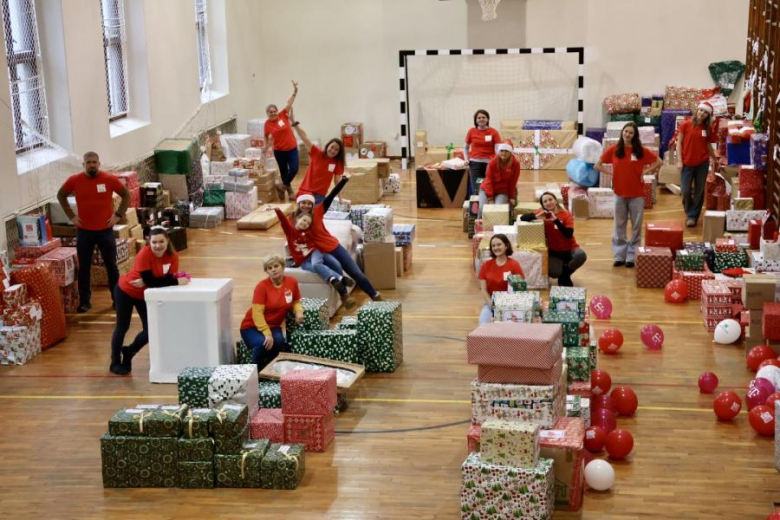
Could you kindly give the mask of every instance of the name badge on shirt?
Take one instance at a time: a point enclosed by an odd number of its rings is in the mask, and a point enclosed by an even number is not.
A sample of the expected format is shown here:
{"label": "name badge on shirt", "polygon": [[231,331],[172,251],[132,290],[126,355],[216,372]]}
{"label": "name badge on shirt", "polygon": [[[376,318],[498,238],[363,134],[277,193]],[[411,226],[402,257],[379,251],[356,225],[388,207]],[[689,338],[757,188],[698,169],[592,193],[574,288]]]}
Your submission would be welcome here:
{"label": "name badge on shirt", "polygon": [[293,302],[293,294],[291,290],[287,289],[286,289],[284,294],[287,305]]}
{"label": "name badge on shirt", "polygon": [[97,184],[97,192],[100,193],[105,193],[106,191],[106,185],[104,184]]}
{"label": "name badge on shirt", "polygon": [[492,135],[486,135],[485,137],[485,141],[488,142],[492,142]]}
{"label": "name badge on shirt", "polygon": [[279,128],[280,127],[284,127],[285,125],[284,121],[280,119],[278,123]]}
{"label": "name badge on shirt", "polygon": [[638,160],[636,156],[637,155],[632,154],[631,157],[631,161],[636,161]]}
{"label": "name badge on shirt", "polygon": [[171,264],[164,264],[163,267],[163,272],[164,274],[168,274],[169,270],[170,270]]}
{"label": "name badge on shirt", "polygon": [[703,130],[701,131],[702,137],[707,137],[707,135],[706,130]]}
{"label": "name badge on shirt", "polygon": [[506,281],[508,280],[508,276],[512,274],[510,271],[506,271],[502,273],[503,275],[503,280]]}
{"label": "name badge on shirt", "polygon": [[334,172],[336,167],[336,165],[334,164],[329,164],[328,167],[328,171],[330,172]]}

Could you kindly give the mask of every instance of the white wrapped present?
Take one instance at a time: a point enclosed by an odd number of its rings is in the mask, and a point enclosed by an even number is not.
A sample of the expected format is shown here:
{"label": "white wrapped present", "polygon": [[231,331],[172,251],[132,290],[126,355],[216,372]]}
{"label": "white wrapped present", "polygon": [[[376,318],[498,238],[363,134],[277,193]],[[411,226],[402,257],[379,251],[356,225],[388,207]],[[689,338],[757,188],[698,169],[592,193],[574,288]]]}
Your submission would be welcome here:
{"label": "white wrapped present", "polygon": [[364,241],[368,243],[380,243],[385,241],[386,237],[392,236],[393,226],[393,209],[388,207],[373,208],[364,216],[363,223]]}
{"label": "white wrapped present", "polygon": [[229,176],[229,171],[234,168],[234,163],[231,159],[230,161],[210,161],[209,166],[209,170],[203,173],[207,176]]}
{"label": "white wrapped present", "polygon": [[760,223],[766,214],[766,210],[751,210],[747,211],[739,210],[728,210],[726,213],[726,231],[748,231],[750,220],[758,220]]}
{"label": "white wrapped present", "polygon": [[[627,122],[623,121],[613,121],[607,123],[606,127],[606,131],[604,137],[610,139],[616,139],[620,138],[623,129]],[[606,151],[606,144],[604,148]]]}
{"label": "white wrapped present", "polygon": [[244,157],[245,155],[246,149],[250,147],[250,140],[251,138],[249,134],[221,134],[221,141],[223,150],[228,157]]}
{"label": "white wrapped present", "polygon": [[245,150],[245,157],[248,159],[264,159],[264,148],[250,147]]}
{"label": "white wrapped present", "polygon": [[511,257],[519,262],[524,273],[528,289],[547,289],[549,284],[548,278],[544,267],[546,263],[544,257],[547,253],[545,249],[544,253],[532,250],[516,250]]}
{"label": "white wrapped present", "polygon": [[249,193],[241,193],[228,191],[225,195],[225,218],[236,220],[242,218],[258,208],[258,192],[256,186],[251,189]]}
{"label": "white wrapped present", "polygon": [[23,326],[0,326],[0,364],[5,365],[23,365],[31,359],[41,352],[41,323],[39,319],[34,322],[33,327]]}
{"label": "white wrapped present", "polygon": [[611,188],[590,188],[588,191],[589,213],[589,218],[614,218],[614,213],[615,195]]}
{"label": "white wrapped present", "polygon": [[780,241],[772,241],[761,239],[760,242],[760,252],[764,260],[773,262],[780,261]]}
{"label": "white wrapped present", "polygon": [[533,322],[534,316],[535,301],[533,292],[510,292],[498,291],[493,293],[492,297],[493,301],[494,321],[499,322],[506,322],[529,323]]}
{"label": "white wrapped present", "polygon": [[259,393],[257,366],[253,364],[243,365],[224,365],[218,366],[210,378],[208,384],[209,407],[213,409],[225,403],[247,406],[250,418],[258,411]]}
{"label": "white wrapped present", "polygon": [[758,272],[769,272],[773,273],[780,272],[780,261],[773,261],[764,259],[762,254],[758,251],[751,252],[750,262],[750,266]]}
{"label": "white wrapped present", "polygon": [[502,234],[506,235],[513,247],[517,247],[518,241],[518,237],[517,230],[516,226],[512,225],[497,225],[493,227],[493,234]]}
{"label": "white wrapped present", "polygon": [[264,128],[266,119],[252,119],[247,122],[247,132],[251,137],[260,138],[264,138]]}
{"label": "white wrapped present", "polygon": [[655,137],[656,139],[655,127],[651,126],[643,126],[639,128],[639,137],[641,145],[650,146],[656,146]]}
{"label": "white wrapped present", "polygon": [[612,185],[613,177],[612,164],[602,164],[602,168],[603,167],[608,170],[608,173],[600,172],[599,181],[599,188],[607,188],[611,189]]}
{"label": "white wrapped present", "polygon": [[385,193],[400,193],[401,187],[400,174],[396,173],[391,173],[388,177],[384,179],[379,179],[383,184],[383,189]]}
{"label": "white wrapped present", "polygon": [[224,207],[200,207],[191,212],[189,223],[191,228],[213,228],[219,226],[222,222],[224,218]]}

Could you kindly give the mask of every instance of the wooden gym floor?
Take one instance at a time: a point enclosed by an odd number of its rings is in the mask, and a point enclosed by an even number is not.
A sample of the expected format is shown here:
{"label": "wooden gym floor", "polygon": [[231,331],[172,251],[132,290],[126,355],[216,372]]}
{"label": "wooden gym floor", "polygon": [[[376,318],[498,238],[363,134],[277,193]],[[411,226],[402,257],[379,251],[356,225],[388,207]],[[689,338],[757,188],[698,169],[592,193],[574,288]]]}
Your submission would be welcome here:
{"label": "wooden gym floor", "polygon": [[[481,300],[471,267],[471,244],[461,229],[461,210],[416,210],[413,178],[402,172],[403,190],[382,200],[395,208],[395,221],[417,224],[413,269],[402,278],[396,291],[382,291],[386,298],[403,301],[405,361],[395,373],[366,376],[348,410],[336,417],[337,438],[326,454],[307,454],[307,472],[297,491],[141,489],[102,489],[99,440],[113,411],[140,403],[176,403],[176,386],[149,384],[147,350],[137,356],[133,377],[115,377],[108,373],[109,343],[114,323],[107,291],[97,291],[90,314],[69,316],[69,338],[22,367],[0,367],[0,446],[1,518],[24,518],[290,518],[372,519],[377,518],[459,518],[460,465],[466,456],[466,434],[470,411],[470,384],[477,370],[466,363],[464,336],[475,327]],[[700,395],[695,381],[702,371],[713,370],[721,380],[720,390],[732,388],[742,395],[751,375],[745,368],[743,347],[715,345],[702,326],[698,301],[678,306],[663,303],[662,289],[636,290],[633,270],[612,267],[610,250],[611,220],[577,221],[576,237],[590,258],[573,280],[588,287],[588,295],[606,294],[616,306],[611,321],[594,321],[596,335],[609,325],[621,329],[626,343],[616,356],[600,356],[599,365],[610,373],[615,383],[631,385],[641,402],[635,418],[619,418],[618,425],[634,434],[636,448],[626,462],[613,462],[618,478],[610,493],[586,492],[582,514],[557,512],[555,518],[616,519],[764,518],[779,495],[780,479],[773,464],[773,439],[755,436],[744,412],[732,423],[717,423],[711,408],[712,396]],[[233,220],[214,230],[189,229],[189,249],[182,254],[182,267],[197,277],[233,277],[237,284],[234,293],[234,338],[262,270],[262,255],[282,250],[283,238],[278,225],[268,232],[237,231]],[[645,221],[683,220],[678,197],[662,191],[655,209],[645,211]],[[532,200],[534,185],[563,181],[566,172],[521,173],[521,199]],[[642,346],[638,331],[644,324],[657,323],[667,336],[662,352],[649,352]],[[686,240],[700,239],[701,227],[686,232]],[[355,291],[360,304],[367,296]],[[139,329],[136,317],[130,333]]]}

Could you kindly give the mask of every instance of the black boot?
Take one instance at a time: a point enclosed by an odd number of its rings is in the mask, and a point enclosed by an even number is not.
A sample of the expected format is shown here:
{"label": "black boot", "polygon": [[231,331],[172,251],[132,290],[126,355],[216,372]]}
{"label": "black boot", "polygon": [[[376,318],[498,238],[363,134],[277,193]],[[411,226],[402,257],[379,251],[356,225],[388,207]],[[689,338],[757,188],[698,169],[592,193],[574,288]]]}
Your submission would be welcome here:
{"label": "black boot", "polygon": [[564,266],[561,274],[558,279],[558,285],[562,287],[572,287],[573,283],[571,279],[571,273],[567,266]]}
{"label": "black boot", "polygon": [[124,346],[121,348],[122,358],[121,365],[123,369],[130,373],[132,370],[132,360],[134,356],[138,353],[138,350],[131,346]]}

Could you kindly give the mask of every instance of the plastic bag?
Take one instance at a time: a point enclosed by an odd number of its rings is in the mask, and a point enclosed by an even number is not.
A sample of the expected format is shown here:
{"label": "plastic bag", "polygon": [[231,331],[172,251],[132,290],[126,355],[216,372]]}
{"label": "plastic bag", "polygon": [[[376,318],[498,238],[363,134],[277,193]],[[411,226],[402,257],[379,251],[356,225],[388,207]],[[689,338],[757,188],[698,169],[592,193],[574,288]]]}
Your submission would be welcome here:
{"label": "plastic bag", "polygon": [[728,61],[711,63],[708,67],[709,71],[714,82],[720,87],[723,94],[728,97],[734,89],[737,82],[745,70],[745,66],[741,61],[734,60]]}
{"label": "plastic bag", "polygon": [[567,164],[566,168],[570,181],[578,185],[585,187],[593,187],[598,185],[599,181],[599,172],[595,170],[594,165],[583,161],[579,159],[571,159]]}
{"label": "plastic bag", "polygon": [[584,136],[579,136],[573,145],[572,149],[577,158],[587,163],[595,164],[600,158],[603,152],[602,144],[595,140]]}

